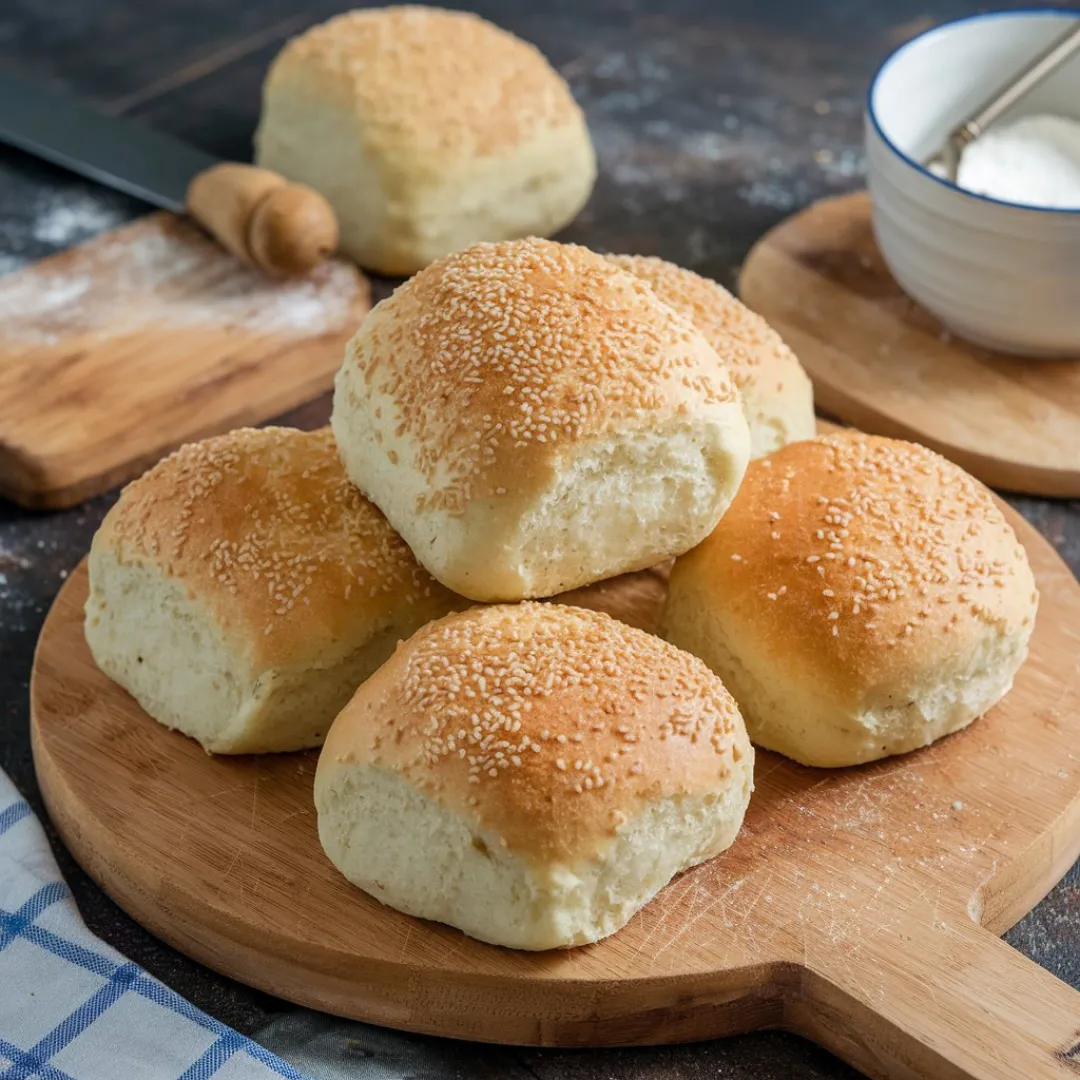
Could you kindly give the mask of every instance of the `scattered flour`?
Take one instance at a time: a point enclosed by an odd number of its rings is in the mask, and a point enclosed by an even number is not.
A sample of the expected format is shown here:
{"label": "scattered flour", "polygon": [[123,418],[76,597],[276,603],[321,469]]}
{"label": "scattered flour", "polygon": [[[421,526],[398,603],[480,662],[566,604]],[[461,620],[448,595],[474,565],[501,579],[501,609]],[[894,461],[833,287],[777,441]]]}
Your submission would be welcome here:
{"label": "scattered flour", "polygon": [[[362,286],[354,268],[343,262],[328,262],[303,281],[273,282],[228,254],[188,225],[158,230],[139,224],[87,247],[70,262],[56,267],[47,262],[0,280],[0,341],[16,345],[48,345],[64,337],[85,334],[118,338],[152,325],[156,328],[195,326],[232,327],[298,336],[340,331],[351,324],[353,307]],[[58,214],[44,223],[65,222],[66,216]]]}
{"label": "scattered flour", "polygon": [[55,245],[61,248],[83,241],[121,223],[123,218],[116,210],[103,204],[92,196],[82,194],[61,198],[54,196],[44,200],[37,206],[32,226],[32,235],[38,241]]}
{"label": "scattered flour", "polygon": [[740,186],[737,191],[739,197],[752,206],[763,206],[782,211],[790,211],[799,204],[796,194],[788,183],[764,180],[754,180],[751,182]]}
{"label": "scattered flour", "polygon": [[0,276],[12,273],[36,259],[87,240],[124,222],[130,216],[121,197],[104,189],[77,190],[66,186],[62,189],[28,191],[29,201],[16,200],[16,204],[25,207],[18,217],[0,219]]}
{"label": "scattered flour", "polygon": [[[636,49],[583,56],[563,69],[587,111],[603,181],[609,183],[622,211],[632,216],[650,212],[657,201],[668,204],[696,198],[703,187],[732,188],[746,204],[787,213],[829,191],[849,191],[865,172],[858,96],[837,91],[829,100],[806,101],[801,96],[810,73],[799,69],[779,75],[774,57],[741,47],[727,45],[716,63],[737,69],[748,90],[737,98],[686,83],[683,73],[693,68],[694,41],[653,40]],[[703,259],[715,247],[706,238]],[[591,209],[586,207],[582,220],[588,222]]]}
{"label": "scattered flour", "polygon": [[5,543],[4,536],[0,531],[0,629],[21,629],[28,610],[32,605],[21,586],[24,576],[22,572],[31,568],[31,561]]}

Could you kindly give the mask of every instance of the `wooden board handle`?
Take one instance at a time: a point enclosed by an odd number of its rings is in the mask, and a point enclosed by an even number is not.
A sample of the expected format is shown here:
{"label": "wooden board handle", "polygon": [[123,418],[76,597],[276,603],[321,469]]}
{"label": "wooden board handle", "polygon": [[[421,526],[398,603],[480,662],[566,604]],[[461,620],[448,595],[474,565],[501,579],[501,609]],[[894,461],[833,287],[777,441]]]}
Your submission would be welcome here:
{"label": "wooden board handle", "polygon": [[300,276],[314,268],[336,249],[338,241],[338,223],[332,207],[322,195],[305,185],[291,183],[272,171],[248,165],[226,163],[212,167],[194,178],[188,188],[186,204],[192,216],[228,250],[274,277]]}
{"label": "wooden board handle", "polygon": [[856,965],[847,965],[849,950],[841,944],[825,962],[808,971],[804,991],[789,1020],[794,1029],[829,1049],[871,1077],[883,1080],[1076,1080],[1080,1075],[1080,994],[984,928],[972,924],[957,927],[937,922],[928,912],[926,929],[914,938],[883,933]]}

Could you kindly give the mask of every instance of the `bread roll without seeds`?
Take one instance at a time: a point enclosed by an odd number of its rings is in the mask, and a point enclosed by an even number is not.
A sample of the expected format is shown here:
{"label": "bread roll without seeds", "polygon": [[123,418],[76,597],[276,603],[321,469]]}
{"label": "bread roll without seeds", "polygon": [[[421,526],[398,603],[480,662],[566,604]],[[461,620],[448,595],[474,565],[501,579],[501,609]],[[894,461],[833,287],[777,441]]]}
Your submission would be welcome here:
{"label": "bread roll without seeds", "polygon": [[197,739],[209,752],[226,753],[285,751],[320,745],[336,713],[402,639],[426,622],[466,603],[429,578],[382,516],[347,480],[329,433],[270,428],[238,431],[183,447],[126,488],[94,537],[89,559],[90,593],[86,608],[86,639],[100,668],[126,689],[152,717]]}
{"label": "bread roll without seeds", "polygon": [[673,567],[665,619],[667,638],[704,659],[737,699],[754,742],[808,765],[844,767],[923,747],[986,713],[1008,690],[1026,655],[1039,597],[1025,552],[987,490],[959,467],[918,445],[850,432],[795,443],[751,465],[736,500],[715,533]]}
{"label": "bread roll without seeds", "polygon": [[435,259],[473,243],[553,233],[574,218],[588,198],[596,175],[595,157],[585,120],[565,81],[536,48],[473,14],[416,5],[347,12],[311,29],[289,43],[273,63],[263,90],[263,111],[256,139],[257,163],[318,189],[333,204],[341,226],[341,249],[365,267],[393,275],[411,274]]}
{"label": "bread roll without seeds", "polygon": [[737,709],[720,682],[701,662],[655,637],[594,612],[555,604],[480,607],[430,625],[415,634],[360,690],[335,722],[320,757],[315,784],[320,839],[329,857],[345,876],[384,903],[410,914],[447,923],[487,942],[535,951],[596,941],[620,928],[678,872],[717,854],[734,842],[752,790],[753,754]]}
{"label": "bread roll without seeds", "polygon": [[811,382],[793,352],[761,316],[757,315],[717,283],[660,258],[634,255],[609,255],[610,261],[648,282],[659,298],[691,321],[718,353],[724,356],[741,397],[750,432],[754,459],[791,442],[814,437],[816,430]]}
{"label": "bread roll without seeds", "polygon": [[351,342],[336,380],[332,424],[349,476],[397,528],[425,567],[447,586],[474,599],[489,601],[548,596],[651,564],[686,550],[711,532],[736,490],[749,456],[749,433],[730,374],[705,339],[639,280],[586,248],[532,239],[470,248],[428,267],[374,309]]}

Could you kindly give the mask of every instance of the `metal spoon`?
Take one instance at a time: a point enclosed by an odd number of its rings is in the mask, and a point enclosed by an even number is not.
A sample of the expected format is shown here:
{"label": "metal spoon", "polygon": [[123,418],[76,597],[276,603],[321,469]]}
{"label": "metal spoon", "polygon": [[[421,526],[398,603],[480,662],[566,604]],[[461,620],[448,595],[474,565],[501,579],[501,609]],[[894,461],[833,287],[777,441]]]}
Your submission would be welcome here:
{"label": "metal spoon", "polygon": [[999,117],[1068,59],[1080,50],[1080,19],[1077,23],[1019,73],[1011,82],[1001,89],[966,120],[950,131],[943,146],[924,162],[925,166],[937,172],[955,185],[961,156],[965,148],[981,135]]}

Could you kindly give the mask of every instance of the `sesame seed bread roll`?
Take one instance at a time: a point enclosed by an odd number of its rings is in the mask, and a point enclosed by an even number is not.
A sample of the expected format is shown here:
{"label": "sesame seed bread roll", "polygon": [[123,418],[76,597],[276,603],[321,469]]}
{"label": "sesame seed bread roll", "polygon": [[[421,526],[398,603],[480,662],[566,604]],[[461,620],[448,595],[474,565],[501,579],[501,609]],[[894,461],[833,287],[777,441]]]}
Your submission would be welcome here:
{"label": "sesame seed bread roll", "polygon": [[392,652],[397,642],[425,623],[467,603],[429,578],[382,516],[346,478],[328,430],[310,433],[284,428],[238,431],[182,447],[126,488],[94,537],[89,558],[90,593],[86,606],[85,638],[100,669],[126,689],[151,717],[198,740],[206,750],[217,753],[288,751],[320,745],[333,718],[357,688]]}
{"label": "sesame seed bread roll", "polygon": [[717,283],[660,258],[635,255],[609,255],[611,262],[647,281],[659,298],[690,320],[728,365],[741,397],[750,432],[753,458],[760,457],[790,442],[812,438],[816,432],[812,385],[796,356],[769,324]]}
{"label": "sesame seed bread roll", "polygon": [[701,662],[653,636],[595,612],[549,603],[480,607],[427,626],[402,645],[336,718],[319,761],[314,787],[320,839],[329,858],[347,878],[381,901],[408,914],[444,922],[489,943],[530,950],[569,947],[599,940],[619,929],[676,874],[727,849],[739,831],[752,788],[753,753],[737,708],[722,684]]}
{"label": "sesame seed bread roll", "polygon": [[751,465],[734,504],[715,532],[694,551],[675,562],[665,616],[666,637],[705,660],[737,699],[754,742],[809,766],[850,766],[925,746],[973,722],[1006,694],[1027,653],[1039,596],[1025,551],[988,491],[960,468],[921,446],[847,431],[791,445]]}
{"label": "sesame seed bread roll", "polygon": [[711,531],[734,495],[749,457],[749,435],[736,390],[726,369],[705,339],[639,280],[583,247],[532,239],[474,246],[422,271],[373,309],[350,344],[336,380],[332,424],[349,477],[380,507],[430,573],[450,588],[476,600],[495,601],[549,596],[652,564],[692,547]]}
{"label": "sesame seed bread roll", "polygon": [[475,15],[417,5],[347,12],[310,29],[287,44],[271,66],[264,88],[262,115],[255,141],[257,162],[320,191],[333,205],[340,223],[341,249],[362,265],[385,274],[408,275],[442,256],[476,242],[552,234],[573,219],[588,199],[596,176],[595,156],[584,117],[564,80],[535,47]]}

